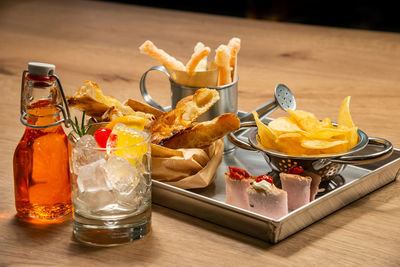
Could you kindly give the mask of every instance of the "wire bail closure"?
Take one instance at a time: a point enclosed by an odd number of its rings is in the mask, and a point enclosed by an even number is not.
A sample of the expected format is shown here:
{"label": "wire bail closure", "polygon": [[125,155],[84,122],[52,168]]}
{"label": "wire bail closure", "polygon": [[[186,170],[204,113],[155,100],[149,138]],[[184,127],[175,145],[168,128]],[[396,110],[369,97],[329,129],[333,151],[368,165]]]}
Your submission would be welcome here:
{"label": "wire bail closure", "polygon": [[28,74],[28,70],[24,70],[22,74],[21,92],[20,103],[20,111],[21,115],[20,119],[21,123],[27,127],[38,129],[42,129],[57,126],[62,123],[68,128],[71,127],[70,118],[70,113],[69,109],[63,89],[60,81],[56,74],[50,74],[49,76],[55,78],[58,85],[58,90],[60,91],[65,107],[65,109],[62,105],[58,104],[56,106],[62,113],[63,114],[63,118],[51,124],[41,126],[29,124],[26,119],[27,114],[24,110],[23,105],[23,97],[24,83],[26,75],[27,72]]}

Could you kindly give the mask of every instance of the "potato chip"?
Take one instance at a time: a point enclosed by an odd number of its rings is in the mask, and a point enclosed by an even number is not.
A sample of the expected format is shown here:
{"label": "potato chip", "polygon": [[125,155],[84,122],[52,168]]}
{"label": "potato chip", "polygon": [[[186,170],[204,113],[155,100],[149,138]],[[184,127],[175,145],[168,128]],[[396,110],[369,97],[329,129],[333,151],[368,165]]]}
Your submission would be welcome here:
{"label": "potato chip", "polygon": [[320,122],[320,125],[324,128],[335,128],[335,125],[334,127],[330,119],[328,118],[326,118],[324,119]]}
{"label": "potato chip", "polygon": [[266,148],[270,148],[274,149],[275,147],[275,142],[276,136],[270,128],[259,120],[259,117],[257,112],[253,111],[252,113],[255,119],[258,129],[258,135],[260,139],[262,145],[266,147]]}
{"label": "potato chip", "polygon": [[346,129],[344,128],[340,129],[335,127],[336,128],[320,128],[310,133],[305,134],[308,138],[315,139],[328,139],[332,138],[337,139],[343,139],[344,136],[349,134],[350,130],[351,129]]}
{"label": "potato chip", "polygon": [[287,110],[292,116],[297,123],[300,128],[306,131],[310,132],[320,127],[320,123],[313,113],[301,110],[297,110],[291,111],[293,110]]}
{"label": "potato chip", "polygon": [[349,108],[351,97],[349,96],[347,96],[342,102],[339,110],[338,125],[343,126],[350,128],[351,128],[355,127],[350,114]]}
{"label": "potato chip", "polygon": [[348,136],[349,141],[349,145],[348,147],[349,149],[354,146],[358,143],[358,138],[357,127],[355,126],[351,117],[350,110],[350,104],[351,96],[347,96],[342,102],[339,110],[338,125],[339,127],[343,127],[351,129],[351,131]]}
{"label": "potato chip", "polygon": [[316,140],[304,139],[301,142],[301,146],[305,148],[312,149],[317,149],[321,150],[323,149],[332,148],[332,147],[348,143],[348,141],[346,140],[335,140],[337,141],[322,140],[314,139]]}
{"label": "potato chip", "polygon": [[278,151],[284,152],[284,153],[293,155],[294,154],[302,154],[307,152],[307,149],[304,148],[299,145],[304,137],[302,134],[296,133],[285,133],[280,135],[279,135],[276,140],[276,146]]}
{"label": "potato chip", "polygon": [[357,129],[352,120],[349,109],[350,97],[346,97],[341,104],[339,114],[338,126],[334,126],[329,118],[319,121],[313,113],[301,110],[292,111],[288,110],[291,116],[278,118],[272,121],[267,126],[259,120],[257,112],[253,112],[258,129],[259,139],[261,143],[264,147],[276,150],[284,153],[288,155],[299,156],[313,156],[327,154],[336,154],[348,151],[358,143],[358,134]]}
{"label": "potato chip", "polygon": [[302,135],[298,133],[284,133],[280,135],[279,135],[276,140],[278,141],[284,139],[294,139],[298,140],[303,138],[303,135]]}
{"label": "potato chip", "polygon": [[285,133],[290,132],[298,132],[302,131],[296,123],[296,121],[291,117],[280,117],[282,118],[278,118],[272,121],[268,124],[269,128],[272,129],[275,134]]}

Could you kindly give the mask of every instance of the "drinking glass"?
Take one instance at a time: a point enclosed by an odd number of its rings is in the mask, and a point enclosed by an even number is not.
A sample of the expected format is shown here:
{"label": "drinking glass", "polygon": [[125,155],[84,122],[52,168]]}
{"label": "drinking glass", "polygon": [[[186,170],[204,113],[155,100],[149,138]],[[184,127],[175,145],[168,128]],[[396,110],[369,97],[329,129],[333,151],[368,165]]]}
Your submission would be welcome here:
{"label": "drinking glass", "polygon": [[150,166],[151,162],[150,149],[150,134],[146,131],[132,130],[137,136],[136,142],[131,145],[123,147],[113,147],[99,148],[93,136],[96,129],[100,125],[92,125],[89,133],[79,138],[73,132],[68,136],[70,143],[70,166],[72,190],[73,212],[74,210],[73,233],[77,240],[87,244],[98,246],[112,246],[126,243],[142,238],[150,231],[151,223],[151,175]]}

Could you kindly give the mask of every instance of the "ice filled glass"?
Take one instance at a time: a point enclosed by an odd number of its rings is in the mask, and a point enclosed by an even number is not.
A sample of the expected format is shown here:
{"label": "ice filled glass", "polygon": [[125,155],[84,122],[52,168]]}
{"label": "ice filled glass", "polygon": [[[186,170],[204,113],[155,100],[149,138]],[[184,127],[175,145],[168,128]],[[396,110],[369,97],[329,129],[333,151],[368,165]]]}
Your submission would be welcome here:
{"label": "ice filled glass", "polygon": [[100,246],[111,246],[126,243],[143,237],[150,231],[151,219],[151,206],[150,135],[146,130],[142,131],[131,128],[123,124],[116,124],[112,130],[93,124],[85,135],[78,137],[72,133],[69,137],[71,146],[70,153],[70,166],[74,215],[73,232],[77,240],[88,244]]}

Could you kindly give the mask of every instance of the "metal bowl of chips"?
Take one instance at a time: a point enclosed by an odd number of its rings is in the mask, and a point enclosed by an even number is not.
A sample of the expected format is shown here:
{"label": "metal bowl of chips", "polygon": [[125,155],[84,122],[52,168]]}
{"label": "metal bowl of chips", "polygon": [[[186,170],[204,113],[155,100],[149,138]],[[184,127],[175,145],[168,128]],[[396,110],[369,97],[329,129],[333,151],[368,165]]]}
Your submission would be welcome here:
{"label": "metal bowl of chips", "polygon": [[[328,181],[341,173],[347,164],[366,164],[382,160],[390,156],[393,151],[393,146],[388,140],[376,137],[368,137],[366,133],[358,129],[358,143],[348,151],[343,153],[306,156],[291,156],[278,151],[266,148],[260,143],[258,136],[257,126],[255,122],[242,122],[239,130],[228,135],[228,139],[237,146],[243,149],[256,151],[260,151],[268,164],[276,171],[281,172],[286,172],[294,165],[305,170],[321,176],[321,181]],[[249,133],[247,142],[238,138],[235,133],[246,128],[250,128],[255,127]],[[377,147],[373,152],[363,153],[363,151],[372,151],[366,147],[371,146]],[[267,124],[272,120],[263,121]]]}

